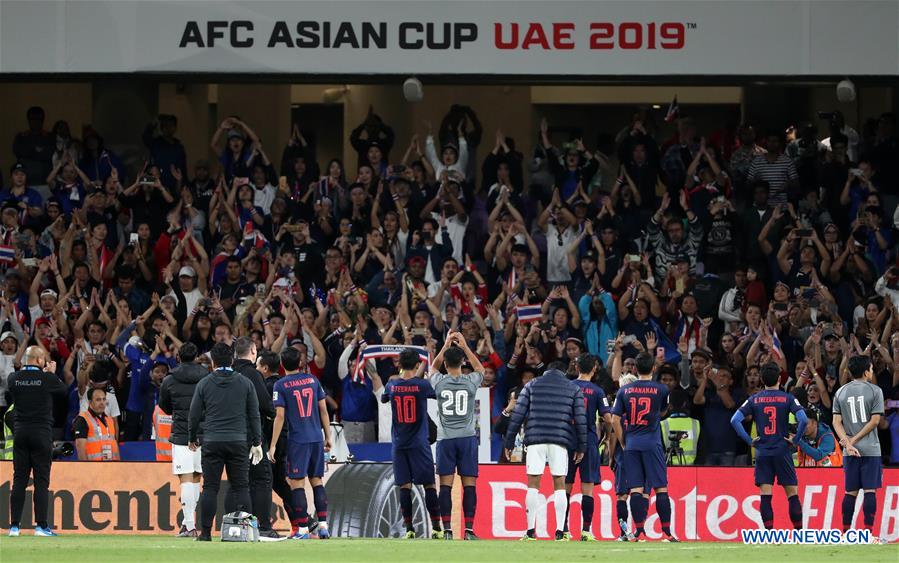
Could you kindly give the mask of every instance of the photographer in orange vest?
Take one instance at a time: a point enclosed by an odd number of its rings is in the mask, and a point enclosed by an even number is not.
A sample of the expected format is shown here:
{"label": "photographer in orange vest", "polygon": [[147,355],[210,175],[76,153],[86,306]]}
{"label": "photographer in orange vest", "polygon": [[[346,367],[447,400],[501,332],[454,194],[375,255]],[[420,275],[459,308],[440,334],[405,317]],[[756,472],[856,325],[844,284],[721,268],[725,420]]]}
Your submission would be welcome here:
{"label": "photographer in orange vest", "polygon": [[164,413],[158,404],[154,410],[152,419],[155,443],[156,461],[172,461],[172,446],[170,439],[172,428],[172,415]]}
{"label": "photographer in orange vest", "polygon": [[89,406],[87,410],[80,413],[73,422],[73,429],[77,454],[79,461],[116,461],[120,459],[116,424],[114,419],[105,414],[107,401],[105,389],[100,388],[89,388],[88,393]]}
{"label": "photographer in orange vest", "polygon": [[811,409],[805,409],[805,413],[808,418],[808,423],[805,429],[803,438],[798,443],[798,467],[842,467],[842,455],[840,447],[831,428],[822,422],[819,422],[817,412]]}

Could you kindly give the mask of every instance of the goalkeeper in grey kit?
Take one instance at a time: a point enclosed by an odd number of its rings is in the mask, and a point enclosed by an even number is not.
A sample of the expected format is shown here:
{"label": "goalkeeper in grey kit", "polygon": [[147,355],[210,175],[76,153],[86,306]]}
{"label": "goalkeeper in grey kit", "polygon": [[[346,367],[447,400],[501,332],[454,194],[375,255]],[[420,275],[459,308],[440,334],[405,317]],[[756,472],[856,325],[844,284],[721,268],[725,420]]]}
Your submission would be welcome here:
{"label": "goalkeeper in grey kit", "polygon": [[[458,332],[450,332],[443,347],[435,359],[430,380],[436,394],[440,422],[436,450],[436,464],[440,482],[439,504],[445,539],[452,540],[452,504],[451,493],[454,476],[457,472],[462,479],[463,490],[464,540],[477,540],[473,527],[476,505],[476,480],[478,473],[478,440],[475,422],[475,395],[483,380],[483,366],[475,353],[471,350],[462,334]],[[467,359],[472,368],[472,373],[462,373],[463,362]],[[436,371],[442,363],[446,365],[446,374]]]}

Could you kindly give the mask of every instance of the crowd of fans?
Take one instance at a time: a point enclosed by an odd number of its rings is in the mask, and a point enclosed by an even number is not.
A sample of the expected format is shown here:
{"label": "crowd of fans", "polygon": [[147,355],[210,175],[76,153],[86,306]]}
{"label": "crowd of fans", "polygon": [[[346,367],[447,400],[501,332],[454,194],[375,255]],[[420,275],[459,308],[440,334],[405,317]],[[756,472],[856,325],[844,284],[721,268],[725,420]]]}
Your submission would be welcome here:
{"label": "crowd of fans", "polygon": [[[439,350],[449,330],[459,330],[482,358],[494,421],[514,402],[515,392],[556,359],[571,360],[586,351],[602,360],[597,382],[611,394],[639,351],[656,353],[659,378],[672,389],[671,415],[696,419],[701,427],[697,463],[746,464],[748,451],[727,422],[745,398],[760,389],[759,364],[774,360],[782,369],[782,384],[827,424],[834,391],[847,381],[846,361],[856,354],[870,355],[886,399],[899,401],[899,268],[896,264],[899,221],[899,149],[893,113],[868,121],[859,134],[837,113],[824,116],[822,135],[812,123],[758,133],[752,124],[703,132],[686,116],[664,135],[648,110],[637,110],[623,129],[600,137],[595,148],[577,134],[560,143],[544,119],[533,148],[498,131],[488,141],[472,108],[453,105],[436,132],[427,123],[407,147],[395,147],[395,132],[373,112],[350,134],[359,162],[320,158],[297,124],[279,157],[239,116],[224,118],[210,142],[217,159],[189,162],[173,116],[162,115],[143,132],[148,159],[134,175],[92,129],[75,138],[64,120],[46,131],[44,109],[30,108],[27,129],[14,138],[15,164],[1,186],[0,391],[29,344],[45,348],[71,392],[67,412],[58,415],[59,437],[70,439],[72,420],[86,406],[89,387],[108,392],[107,414],[118,420],[120,440],[148,440],[159,385],[176,362],[180,344],[190,341],[204,354],[216,343],[250,335],[276,378],[279,351],[297,347],[305,369],[320,379],[349,442],[376,441],[377,393],[398,370],[391,358],[356,361],[361,349],[378,344],[408,344]],[[899,410],[890,402],[881,430],[886,462],[899,463]]]}

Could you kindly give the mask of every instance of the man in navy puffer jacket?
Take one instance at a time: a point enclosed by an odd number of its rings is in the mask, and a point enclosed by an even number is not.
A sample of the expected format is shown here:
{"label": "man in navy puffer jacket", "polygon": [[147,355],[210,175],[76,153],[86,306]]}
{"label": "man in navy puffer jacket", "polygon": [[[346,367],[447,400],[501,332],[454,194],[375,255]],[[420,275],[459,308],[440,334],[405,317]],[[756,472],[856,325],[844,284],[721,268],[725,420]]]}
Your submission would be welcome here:
{"label": "man in navy puffer jacket", "polygon": [[545,464],[549,464],[554,486],[553,500],[556,516],[556,540],[562,540],[567,501],[564,482],[568,469],[568,450],[575,451],[574,461],[579,464],[586,449],[587,431],[584,396],[580,388],[566,377],[567,362],[553,362],[543,376],[534,379],[523,388],[517,400],[505,437],[506,456],[510,455],[520,428],[524,425],[524,443],[526,447],[526,467],[528,478],[528,487],[526,499],[528,530],[523,540],[535,540],[535,524],[540,495],[538,491]]}

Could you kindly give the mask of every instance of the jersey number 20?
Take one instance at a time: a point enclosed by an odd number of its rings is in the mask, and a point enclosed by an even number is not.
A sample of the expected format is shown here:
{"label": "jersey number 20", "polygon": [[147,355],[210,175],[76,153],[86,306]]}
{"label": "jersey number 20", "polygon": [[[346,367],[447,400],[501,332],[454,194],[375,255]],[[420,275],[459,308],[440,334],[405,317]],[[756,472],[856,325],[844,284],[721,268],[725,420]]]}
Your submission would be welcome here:
{"label": "jersey number 20", "polygon": [[455,391],[445,390],[441,392],[441,410],[444,415],[457,415],[462,416],[467,414],[469,401],[468,396],[468,392],[463,390]]}

